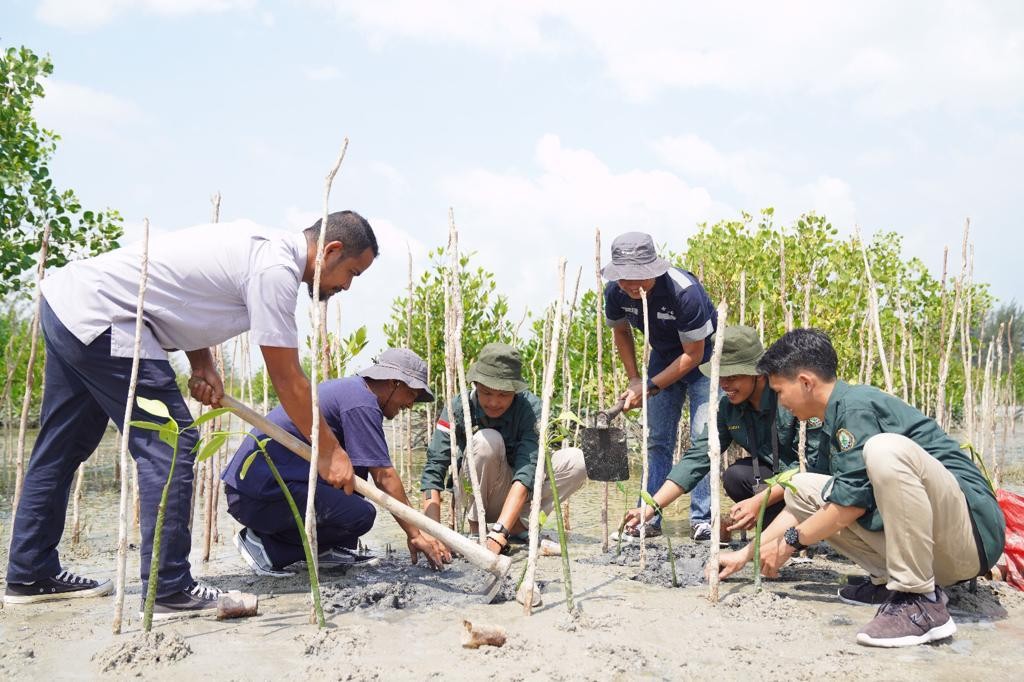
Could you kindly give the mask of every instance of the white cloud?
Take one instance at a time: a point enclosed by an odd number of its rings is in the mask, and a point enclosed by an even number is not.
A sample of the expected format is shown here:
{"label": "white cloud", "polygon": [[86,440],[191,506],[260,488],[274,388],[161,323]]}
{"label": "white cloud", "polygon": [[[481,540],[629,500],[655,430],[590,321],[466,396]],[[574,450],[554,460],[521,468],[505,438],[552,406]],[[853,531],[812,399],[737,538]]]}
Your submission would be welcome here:
{"label": "white cloud", "polygon": [[[36,16],[45,23],[67,29],[83,31],[97,28],[108,23],[121,14],[135,11],[155,14],[163,16],[181,16],[198,13],[217,13],[240,9],[252,9],[256,4],[256,0],[42,0],[36,10]],[[272,15],[265,12],[261,18],[265,25],[272,22]]]}
{"label": "white cloud", "polygon": [[82,85],[54,79],[44,80],[45,96],[36,107],[38,119],[44,127],[52,129],[66,138],[73,133],[102,139],[113,139],[121,134],[125,125],[136,124],[144,121],[144,115],[138,106],[130,100]]}
{"label": "white cloud", "polygon": [[525,306],[536,312],[556,296],[556,262],[561,255],[569,260],[569,280],[581,265],[584,272],[581,289],[593,287],[594,228],[601,228],[603,239],[602,257],[606,259],[611,238],[627,230],[645,231],[674,250],[679,251],[701,221],[737,214],[733,208],[714,201],[705,188],[692,186],[673,173],[662,170],[614,170],[590,151],[564,147],[557,135],[543,135],[536,146],[536,170],[499,172],[476,168],[441,179],[441,195],[454,207],[456,223],[462,236],[460,246],[466,252],[478,252],[475,261],[496,274],[500,290],[509,293],[513,319],[519,319]]}
{"label": "white cloud", "polygon": [[378,46],[397,39],[415,39],[433,44],[454,42],[498,53],[561,53],[596,54],[604,64],[607,75],[626,93],[640,99],[668,89],[704,88],[765,95],[842,93],[864,111],[888,115],[945,104],[954,108],[985,106],[1014,107],[1024,99],[1024,4],[1012,3],[861,2],[857,3],[794,1],[744,4],[741,9],[729,3],[632,3],[567,1],[559,3],[527,2],[505,3],[458,0],[424,3],[413,0],[380,0],[371,3],[348,0],[310,0],[319,5],[332,5],[344,20],[356,22]]}

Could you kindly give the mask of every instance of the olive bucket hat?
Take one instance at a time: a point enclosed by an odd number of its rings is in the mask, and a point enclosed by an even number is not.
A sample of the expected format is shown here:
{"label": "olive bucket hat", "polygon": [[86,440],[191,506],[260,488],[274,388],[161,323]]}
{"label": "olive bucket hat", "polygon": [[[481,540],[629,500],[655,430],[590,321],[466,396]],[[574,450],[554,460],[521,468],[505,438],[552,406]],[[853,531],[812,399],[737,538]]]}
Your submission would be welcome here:
{"label": "olive bucket hat", "polygon": [[476,360],[467,373],[467,380],[471,382],[477,382],[494,390],[519,392],[525,390],[529,385],[522,379],[522,365],[519,352],[511,346],[503,343],[489,343],[482,348]]}
{"label": "olive bucket hat", "polygon": [[402,382],[418,392],[415,402],[432,402],[434,397],[427,384],[427,368],[425,362],[413,351],[403,348],[391,348],[384,351],[375,358],[372,365],[356,372],[357,376],[380,380],[394,379]]}
{"label": "olive bucket hat", "polygon": [[[724,336],[722,352],[720,363],[720,376],[749,375],[759,375],[756,365],[763,355],[764,350],[757,333],[754,329],[748,326],[729,326],[724,331]],[[710,361],[700,365],[699,370],[706,376],[710,376]]]}

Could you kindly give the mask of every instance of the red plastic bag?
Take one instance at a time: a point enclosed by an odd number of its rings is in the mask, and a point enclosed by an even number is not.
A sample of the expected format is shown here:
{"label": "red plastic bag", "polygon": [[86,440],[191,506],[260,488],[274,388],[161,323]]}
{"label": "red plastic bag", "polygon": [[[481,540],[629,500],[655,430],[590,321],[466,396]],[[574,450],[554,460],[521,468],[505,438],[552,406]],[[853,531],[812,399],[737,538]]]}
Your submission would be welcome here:
{"label": "red plastic bag", "polygon": [[996,497],[1005,517],[1006,523],[1006,539],[1004,553],[996,564],[996,568],[1006,582],[1020,590],[1024,591],[1024,496],[1000,489],[996,491]]}

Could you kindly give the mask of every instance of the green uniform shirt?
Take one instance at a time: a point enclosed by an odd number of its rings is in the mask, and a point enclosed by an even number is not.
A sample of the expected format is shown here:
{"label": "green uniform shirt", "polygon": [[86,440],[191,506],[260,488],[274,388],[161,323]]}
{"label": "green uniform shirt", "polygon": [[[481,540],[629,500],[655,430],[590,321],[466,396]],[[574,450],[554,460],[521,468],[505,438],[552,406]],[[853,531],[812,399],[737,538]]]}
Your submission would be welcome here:
{"label": "green uniform shirt", "polygon": [[824,499],[839,505],[864,508],[867,512],[857,520],[866,530],[881,531],[883,524],[865,468],[863,448],[869,438],[880,433],[896,433],[911,439],[943,464],[955,477],[964,493],[977,532],[980,537],[985,563],[983,571],[993,566],[1003,551],[1005,530],[1005,521],[994,494],[978,468],[960,448],[957,442],[945,433],[935,421],[901,400],[868,385],[849,385],[839,380],[834,388],[827,405],[820,446],[819,460],[828,462],[829,471],[833,477],[823,491]]}
{"label": "green uniform shirt", "polygon": [[[774,420],[779,442],[779,469],[784,470],[798,464],[799,425],[794,416],[777,402],[777,394],[766,386],[762,392],[759,409],[755,410],[748,401],[734,406],[724,395],[720,400],[717,418],[720,443],[723,451],[734,442],[759,460],[762,480],[773,476],[774,455],[772,441],[772,428]],[[703,430],[666,477],[687,492],[691,491],[711,469],[708,451],[708,427]],[[819,467],[816,455],[821,429],[819,424],[808,423],[806,453],[808,471],[827,473],[827,464]]]}
{"label": "green uniform shirt", "polygon": [[[493,419],[486,416],[473,389],[469,400],[473,434],[480,429],[494,429],[501,435],[505,445],[507,462],[514,472],[513,480],[521,482],[532,492],[539,447],[539,438],[537,427],[541,411],[541,401],[529,391],[523,391],[516,394],[511,405],[500,417]],[[464,452],[466,444],[463,412],[463,400],[461,396],[455,399],[453,409],[443,409],[427,450],[427,458],[421,478],[421,490],[443,490],[450,487],[449,472],[451,463],[450,432],[454,429],[460,452]],[[460,458],[459,467],[461,472],[463,466]],[[454,412],[454,420],[448,416]]]}

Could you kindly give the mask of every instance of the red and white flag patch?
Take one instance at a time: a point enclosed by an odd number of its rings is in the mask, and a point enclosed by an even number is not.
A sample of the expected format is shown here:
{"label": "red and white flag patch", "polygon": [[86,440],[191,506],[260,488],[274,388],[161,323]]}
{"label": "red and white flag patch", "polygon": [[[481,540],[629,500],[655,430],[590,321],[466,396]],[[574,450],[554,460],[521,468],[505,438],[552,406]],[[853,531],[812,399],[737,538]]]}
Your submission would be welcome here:
{"label": "red and white flag patch", "polygon": [[436,426],[436,429],[444,433],[450,433],[450,423],[442,419],[438,419]]}

